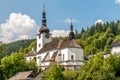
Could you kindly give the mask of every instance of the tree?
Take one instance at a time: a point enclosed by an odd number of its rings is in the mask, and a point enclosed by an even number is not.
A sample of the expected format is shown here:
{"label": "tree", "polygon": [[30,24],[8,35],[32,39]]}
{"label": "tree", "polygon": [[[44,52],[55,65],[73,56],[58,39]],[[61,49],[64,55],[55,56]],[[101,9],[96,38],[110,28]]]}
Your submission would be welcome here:
{"label": "tree", "polygon": [[120,61],[118,61],[120,58],[119,58],[114,55],[111,56],[107,58],[104,58],[103,54],[101,53],[98,54],[96,54],[93,58],[88,61],[90,62],[86,62],[85,61],[84,66],[82,66],[78,73],[79,73],[77,79],[78,80],[99,80],[97,79],[102,80],[115,80],[116,79],[115,74],[116,73],[117,75],[117,70],[119,74],[120,66],[119,67],[120,62],[119,64]]}
{"label": "tree", "polygon": [[18,72],[32,70],[36,71],[35,70],[35,68],[37,72],[37,70],[36,65],[33,61],[28,63],[25,61],[25,57],[24,54],[15,52],[16,53],[13,53],[9,56],[7,56],[1,59],[0,72],[1,70],[0,75],[0,80],[4,80],[7,79],[12,76]]}
{"label": "tree", "polygon": [[6,50],[4,46],[2,46],[4,45],[0,43],[0,59],[5,56],[6,52]]}
{"label": "tree", "polygon": [[64,77],[62,73],[63,69],[63,67],[58,64],[52,63],[52,64],[50,68],[47,72],[44,73],[44,80],[64,80]]}
{"label": "tree", "polygon": [[64,80],[76,80],[77,78],[77,71],[69,70],[65,70],[64,72],[63,70]]}

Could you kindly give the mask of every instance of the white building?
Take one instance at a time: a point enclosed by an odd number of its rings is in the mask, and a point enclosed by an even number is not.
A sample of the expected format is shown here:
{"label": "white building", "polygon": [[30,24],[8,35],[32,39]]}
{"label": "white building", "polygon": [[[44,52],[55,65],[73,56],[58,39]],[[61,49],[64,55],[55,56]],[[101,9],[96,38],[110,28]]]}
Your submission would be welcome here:
{"label": "white building", "polygon": [[118,41],[114,42],[110,47],[111,47],[111,52],[112,54],[116,54],[120,55],[120,41]]}
{"label": "white building", "polygon": [[[49,67],[51,62],[54,62],[59,64],[63,66],[67,69],[79,69],[81,65],[83,65],[84,58],[83,49],[77,42],[76,44],[75,38],[75,34],[74,36],[72,21],[70,27],[69,39],[67,41],[59,40],[52,42],[52,38],[50,32],[49,34],[49,30],[46,24],[46,16],[45,9],[42,14],[42,25],[40,29],[38,34],[37,35],[37,52],[35,58],[36,58],[36,62],[37,66],[41,66],[42,69],[45,69]],[[31,56],[26,56],[26,58],[34,58]],[[29,60],[31,59],[26,59]]]}

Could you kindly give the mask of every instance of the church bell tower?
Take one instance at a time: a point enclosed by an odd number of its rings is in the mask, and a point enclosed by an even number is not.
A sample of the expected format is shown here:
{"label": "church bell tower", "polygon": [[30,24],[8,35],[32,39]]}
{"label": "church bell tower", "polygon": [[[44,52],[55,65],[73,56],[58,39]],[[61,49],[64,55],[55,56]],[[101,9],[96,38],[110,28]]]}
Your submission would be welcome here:
{"label": "church bell tower", "polygon": [[42,20],[42,25],[40,29],[39,28],[39,33],[37,35],[37,52],[39,52],[42,47],[43,49],[43,46],[47,43],[51,42],[52,38],[51,37],[51,33],[50,35],[49,30],[47,26],[46,21],[47,21],[46,18],[45,5],[43,7]]}

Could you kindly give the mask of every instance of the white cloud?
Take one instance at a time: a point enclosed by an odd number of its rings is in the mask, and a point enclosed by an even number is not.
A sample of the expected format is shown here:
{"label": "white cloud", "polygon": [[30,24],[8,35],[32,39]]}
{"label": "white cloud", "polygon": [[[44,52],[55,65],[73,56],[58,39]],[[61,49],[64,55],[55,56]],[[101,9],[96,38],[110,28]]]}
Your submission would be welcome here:
{"label": "white cloud", "polygon": [[[71,23],[71,18],[68,18],[64,20],[64,22],[69,23]],[[77,20],[73,19],[72,18],[72,23],[74,23],[79,22]]]}
{"label": "white cloud", "polygon": [[68,31],[62,30],[54,30],[49,33],[52,33],[52,37],[65,37],[69,35],[69,29]]}
{"label": "white cloud", "polygon": [[95,21],[95,26],[98,22],[99,23],[103,24],[104,23],[103,20],[99,19]]}
{"label": "white cloud", "polygon": [[115,0],[116,5],[117,4],[120,4],[120,0]]}
{"label": "white cloud", "polygon": [[37,26],[34,20],[29,17],[29,16],[21,14],[22,13],[11,13],[8,20],[7,19],[6,23],[1,24],[0,27],[0,41],[4,42],[5,43],[6,43],[22,39],[35,38],[36,37],[37,27]]}

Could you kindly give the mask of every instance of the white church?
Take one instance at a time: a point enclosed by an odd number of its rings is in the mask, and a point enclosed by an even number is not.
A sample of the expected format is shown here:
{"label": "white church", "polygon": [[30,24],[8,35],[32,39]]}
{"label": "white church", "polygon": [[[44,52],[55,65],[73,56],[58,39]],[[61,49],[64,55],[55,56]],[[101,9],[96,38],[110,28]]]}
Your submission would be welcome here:
{"label": "white church", "polygon": [[39,28],[39,33],[37,35],[37,48],[36,50],[32,50],[32,51],[26,54],[26,61],[31,61],[29,60],[35,59],[36,61],[36,65],[41,67],[43,70],[48,68],[50,66],[51,62],[54,62],[63,66],[64,66],[65,69],[70,70],[68,69],[76,70],[80,68],[83,64],[84,58],[83,49],[75,40],[75,34],[74,36],[72,21],[70,25],[70,30],[69,37],[67,41],[59,40],[52,42],[52,35],[53,34],[49,33],[49,30],[46,23],[46,15],[45,10],[44,8],[42,15],[42,25],[40,29]]}

